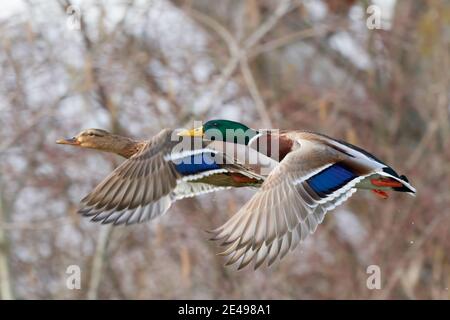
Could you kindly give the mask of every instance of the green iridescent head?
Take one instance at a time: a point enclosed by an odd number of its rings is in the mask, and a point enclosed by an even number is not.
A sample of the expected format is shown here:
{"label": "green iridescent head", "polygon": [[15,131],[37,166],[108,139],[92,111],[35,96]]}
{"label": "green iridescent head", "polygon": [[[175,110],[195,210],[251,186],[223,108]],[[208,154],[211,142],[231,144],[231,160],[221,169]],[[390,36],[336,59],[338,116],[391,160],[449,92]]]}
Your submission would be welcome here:
{"label": "green iridescent head", "polygon": [[185,136],[198,137],[202,137],[209,140],[215,140],[243,144],[247,145],[251,138],[252,138],[259,133],[256,130],[252,129],[241,123],[235,121],[219,119],[207,121],[203,126],[194,129],[182,131],[179,135]]}

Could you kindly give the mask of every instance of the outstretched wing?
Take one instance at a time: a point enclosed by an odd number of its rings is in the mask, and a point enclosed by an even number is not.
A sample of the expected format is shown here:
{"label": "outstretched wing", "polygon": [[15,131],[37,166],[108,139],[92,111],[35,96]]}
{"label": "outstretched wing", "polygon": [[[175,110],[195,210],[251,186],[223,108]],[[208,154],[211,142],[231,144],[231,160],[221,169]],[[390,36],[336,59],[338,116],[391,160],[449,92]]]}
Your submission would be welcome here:
{"label": "outstretched wing", "polygon": [[371,166],[355,161],[349,156],[327,145],[298,138],[296,149],[286,156],[268,177],[258,192],[224,225],[213,231],[216,236],[212,239],[219,240],[230,247],[222,254],[230,257],[227,264],[239,263],[239,268],[243,268],[253,260],[257,269],[267,258],[269,265],[292,249],[309,234],[314,232],[323,219],[326,212],[332,209],[347,199],[356,191],[355,185],[373,172]]}
{"label": "outstretched wing", "polygon": [[238,164],[223,162],[225,164],[217,163],[216,159],[226,157],[221,152],[210,148],[201,143],[196,150],[194,145],[187,145],[187,149],[177,152],[178,140],[174,141],[172,135],[173,131],[165,129],[154,137],[143,147],[141,151],[127,160],[118,167],[81,201],[82,205],[80,213],[102,223],[127,224],[139,223],[152,219],[165,213],[174,201],[181,199],[229,188],[225,186],[219,186],[198,182],[204,177],[232,172],[241,172],[253,178],[262,179],[259,175],[246,172],[246,168]]}
{"label": "outstretched wing", "polygon": [[93,221],[99,221],[103,223],[128,224],[146,221],[164,213],[170,206],[173,199],[172,190],[176,188],[180,175],[176,170],[174,164],[165,160],[164,156],[169,153],[177,141],[171,141],[171,130],[163,130],[146,144],[141,151],[124,162],[118,167],[81,201],[83,207],[78,211],[83,215],[91,217]]}

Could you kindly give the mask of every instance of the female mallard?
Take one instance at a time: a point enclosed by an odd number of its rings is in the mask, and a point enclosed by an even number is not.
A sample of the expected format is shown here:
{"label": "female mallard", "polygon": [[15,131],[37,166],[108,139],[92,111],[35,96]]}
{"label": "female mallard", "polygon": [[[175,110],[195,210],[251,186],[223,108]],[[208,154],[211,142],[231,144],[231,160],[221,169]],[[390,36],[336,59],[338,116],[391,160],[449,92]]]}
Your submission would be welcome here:
{"label": "female mallard", "polygon": [[[215,120],[205,123],[202,127],[181,133],[190,136],[200,136],[215,140],[222,139],[231,142],[244,144],[280,162],[267,177],[258,192],[231,218],[222,226],[213,231],[215,240],[221,240],[223,244],[230,246],[222,254],[230,257],[227,264],[239,263],[239,269],[244,267],[254,260],[256,269],[267,259],[270,266],[278,257],[282,258],[290,250],[294,249],[308,234],[313,233],[324,218],[325,213],[347,200],[358,189],[368,189],[383,197],[387,197],[387,191],[405,192],[414,195],[416,191],[409,183],[406,177],[398,175],[393,169],[369,153],[351,144],[316,133],[293,130],[271,130],[257,131],[239,123],[226,120]],[[234,136],[230,133],[233,129],[237,132]]]}
{"label": "female mallard", "polygon": [[83,215],[91,217],[93,221],[99,221],[103,223],[128,224],[143,222],[165,213],[173,201],[231,187],[256,186],[262,183],[263,177],[258,174],[258,165],[245,167],[237,163],[237,159],[229,159],[222,153],[220,144],[216,142],[203,143],[200,138],[199,148],[195,148],[189,143],[185,149],[175,148],[180,145],[179,137],[173,130],[165,129],[148,141],[139,141],[110,133],[104,130],[96,129],[89,129],[83,131],[73,138],[57,140],[57,143],[94,149],[115,153],[128,159],[118,167],[88,195],[82,201],[82,208],[78,211]]}

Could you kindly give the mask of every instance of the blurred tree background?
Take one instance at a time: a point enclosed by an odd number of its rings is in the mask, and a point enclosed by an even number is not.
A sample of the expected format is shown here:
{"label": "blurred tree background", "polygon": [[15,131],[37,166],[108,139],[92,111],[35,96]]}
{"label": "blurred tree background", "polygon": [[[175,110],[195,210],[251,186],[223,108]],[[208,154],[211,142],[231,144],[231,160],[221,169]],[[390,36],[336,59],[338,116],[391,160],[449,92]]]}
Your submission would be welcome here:
{"label": "blurred tree background", "polygon": [[[450,295],[450,192],[450,99],[450,2],[437,0],[322,1],[268,0],[227,1],[194,0],[46,1],[31,0],[0,3],[0,267],[0,298],[141,299],[199,298],[360,299],[448,299]],[[305,129],[321,132],[362,146],[408,176],[418,191],[416,199],[399,193],[384,201],[367,192],[358,192],[344,205],[329,213],[315,234],[292,253],[269,269],[236,271],[222,266],[224,262],[215,243],[210,242],[204,230],[219,226],[255,192],[230,191],[178,202],[161,218],[142,225],[114,228],[89,222],[76,213],[78,201],[122,161],[117,156],[56,145],[55,139],[73,135],[85,128],[96,127],[147,139],[165,127],[192,127],[194,119],[231,118],[257,128]],[[66,289],[67,266],[78,265],[81,269],[81,290]],[[380,266],[382,289],[370,291],[366,285],[368,265]],[[367,8],[374,3],[381,11],[381,29],[367,29]]]}

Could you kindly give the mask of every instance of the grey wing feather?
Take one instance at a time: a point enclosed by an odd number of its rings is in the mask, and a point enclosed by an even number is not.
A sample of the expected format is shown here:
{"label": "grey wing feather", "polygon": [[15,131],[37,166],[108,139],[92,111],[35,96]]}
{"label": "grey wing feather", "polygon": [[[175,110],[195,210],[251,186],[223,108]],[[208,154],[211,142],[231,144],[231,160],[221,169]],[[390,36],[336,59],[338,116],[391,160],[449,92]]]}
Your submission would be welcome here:
{"label": "grey wing feather", "polygon": [[170,140],[171,131],[166,129],[151,139],[141,151],[127,160],[114,170],[110,175],[82,200],[82,208],[78,211],[83,215],[91,217],[93,221],[101,221],[102,223],[127,224],[146,221],[165,213],[176,196],[171,192],[176,188],[179,175],[175,169],[174,164],[165,160],[163,155],[168,154],[175,143]]}
{"label": "grey wing feather", "polygon": [[285,256],[289,251],[293,249],[311,233],[315,231],[317,227],[323,220],[325,213],[340,204],[347,199],[356,191],[355,186],[363,177],[358,177],[342,188],[324,198],[313,191],[306,182],[307,178],[340,159],[334,151],[320,146],[309,145],[304,142],[302,148],[288,154],[278,167],[271,173],[257,193],[230,219],[222,226],[213,231],[215,235],[212,239],[221,241],[230,247],[222,253],[231,257],[227,264],[238,263],[238,269],[246,266],[254,259],[256,269],[267,260],[269,265]]}

